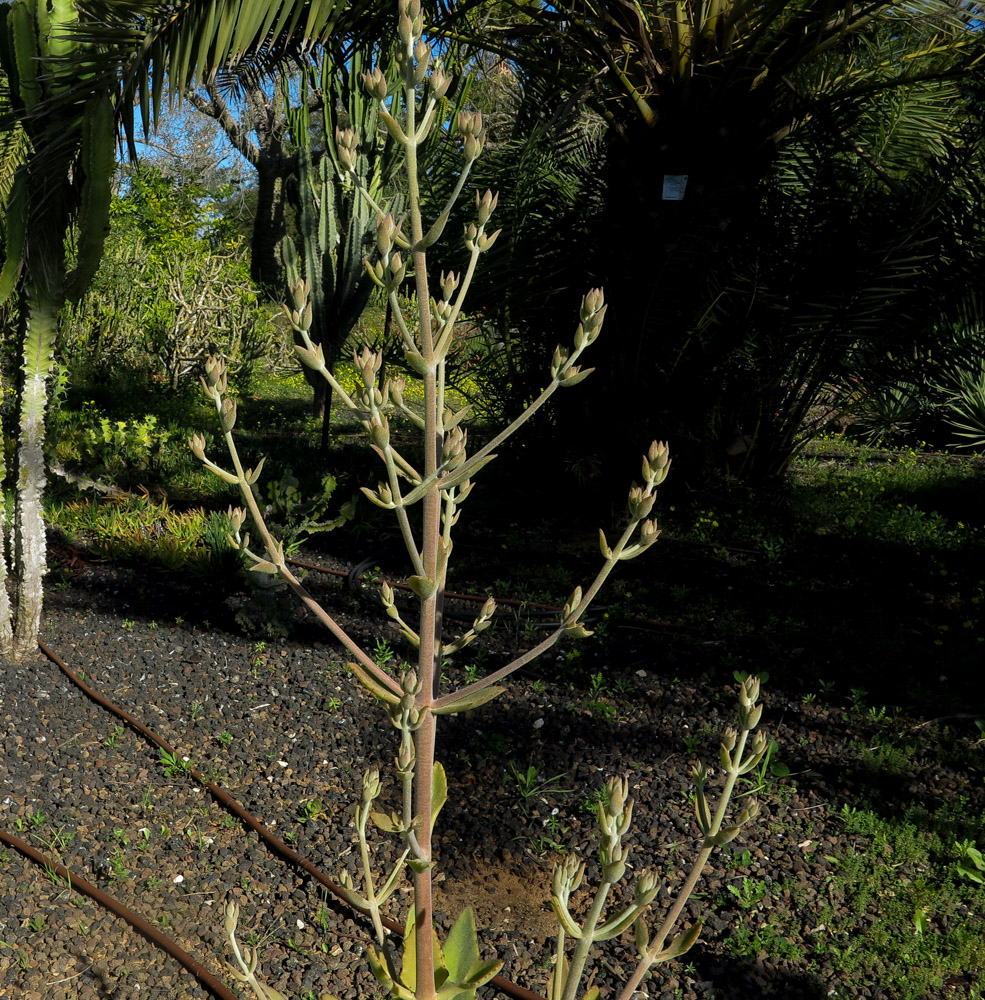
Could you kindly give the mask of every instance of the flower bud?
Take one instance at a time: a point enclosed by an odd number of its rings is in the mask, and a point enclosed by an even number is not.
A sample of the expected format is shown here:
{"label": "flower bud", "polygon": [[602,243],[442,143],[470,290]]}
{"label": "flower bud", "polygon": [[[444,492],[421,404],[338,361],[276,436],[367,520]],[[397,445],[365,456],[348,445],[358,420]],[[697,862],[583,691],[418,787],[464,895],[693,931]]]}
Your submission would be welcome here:
{"label": "flower bud", "polygon": [[491,248],[502,231],[501,228],[490,235],[481,232],[477,241],[477,245],[480,252],[484,252]]}
{"label": "flower bud", "polygon": [[371,801],[380,795],[381,785],[379,770],[374,768],[366,772],[363,777],[363,797],[364,801]]}
{"label": "flower bud", "polygon": [[604,301],[604,294],[602,288],[596,288],[591,290],[583,297],[580,310],[580,319],[582,323],[590,323],[595,314],[603,307]]}
{"label": "flower bud", "polygon": [[227,516],[233,532],[238,534],[247,517],[246,511],[243,508],[230,506],[227,511]]}
{"label": "flower bud", "polygon": [[385,258],[389,255],[392,250],[396,228],[395,222],[392,213],[388,213],[384,216],[378,214],[376,222],[376,242],[377,248],[381,256]]}
{"label": "flower bud", "polygon": [[738,719],[741,730],[752,730],[757,726],[760,720],[762,712],[762,706],[744,706],[740,705],[738,712]]}
{"label": "flower bud", "polygon": [[220,393],[225,392],[226,388],[226,365],[223,360],[215,356],[209,356],[205,363],[205,376],[207,381],[210,386],[219,388]]}
{"label": "flower bud", "polygon": [[493,195],[491,191],[487,190],[481,199],[477,191],[475,197],[477,213],[477,221],[480,226],[485,224],[495,209],[498,202],[498,193]]}
{"label": "flower bud", "polygon": [[355,171],[357,160],[356,148],[358,140],[355,130],[347,128],[345,129],[337,129],[335,134],[337,154],[345,170]]}
{"label": "flower bud", "polygon": [[640,528],[640,545],[647,547],[655,543],[660,534],[660,530],[654,520],[650,519],[644,521]]}
{"label": "flower bud", "polygon": [[439,65],[431,74],[429,80],[432,95],[435,100],[441,100],[447,92],[451,83],[451,79]]}
{"label": "flower bud", "polygon": [[389,261],[390,280],[393,285],[399,285],[404,279],[406,272],[406,266],[403,261],[402,256],[399,251],[393,254]]}
{"label": "flower bud", "polygon": [[566,619],[574,613],[581,603],[583,595],[582,587],[577,585],[564,606],[563,613],[563,618]]}
{"label": "flower bud", "polygon": [[431,57],[431,50],[429,45],[421,39],[414,45],[414,58],[416,62],[416,67],[414,77],[414,84],[418,85],[422,83],[427,73]]}
{"label": "flower bud", "polygon": [[234,400],[227,397],[222,400],[219,416],[222,429],[224,433],[229,433],[234,429],[236,418],[236,404]]}
{"label": "flower bud", "polygon": [[558,345],[555,350],[552,360],[551,367],[551,372],[552,378],[557,377],[558,373],[567,361],[569,356],[569,351],[560,345]]}
{"label": "flower bud", "polygon": [[441,288],[443,300],[447,301],[451,299],[460,282],[460,275],[450,271],[441,273],[439,283]]}
{"label": "flower bud", "polygon": [[630,516],[637,521],[645,519],[650,513],[654,504],[656,498],[652,495],[647,495],[641,487],[634,485],[629,492],[628,505]]}
{"label": "flower bud", "polygon": [[372,442],[380,448],[386,448],[389,443],[389,431],[387,417],[384,415],[380,417],[372,416],[369,422],[369,432]]}
{"label": "flower bud", "polygon": [[375,67],[372,71],[362,73],[362,79],[363,85],[369,96],[378,101],[384,101],[387,95],[387,82],[385,77],[379,67]]}
{"label": "flower bud", "polygon": [[657,893],[659,885],[659,879],[655,872],[648,870],[640,874],[636,881],[634,888],[634,900],[637,905],[643,906],[648,905],[655,897]]}
{"label": "flower bud", "polygon": [[744,807],[740,812],[737,818],[737,822],[740,826],[749,822],[759,814],[760,805],[757,799],[749,799]]}
{"label": "flower bud", "polygon": [[466,134],[464,138],[464,154],[466,161],[470,163],[478,158],[481,153],[484,146],[485,138],[483,133],[478,135]]}
{"label": "flower bud", "polygon": [[666,478],[672,461],[669,456],[669,449],[666,443],[653,441],[643,460],[643,475],[649,485],[658,487]]}
{"label": "flower bud", "polygon": [[189,447],[196,459],[203,461],[205,460],[205,440],[203,435],[195,434],[188,439]]}
{"label": "flower bud", "polygon": [[466,456],[465,449],[468,433],[457,426],[445,435],[443,445],[441,462],[444,469],[452,471],[463,464]]}
{"label": "flower bud", "polygon": [[739,698],[740,704],[744,707],[750,707],[756,702],[759,696],[760,684],[759,678],[753,675],[748,675],[742,683],[739,690]]}
{"label": "flower bud", "polygon": [[413,34],[413,24],[411,18],[405,11],[401,10],[398,16],[398,34],[401,42],[406,49],[410,48],[414,41]]}

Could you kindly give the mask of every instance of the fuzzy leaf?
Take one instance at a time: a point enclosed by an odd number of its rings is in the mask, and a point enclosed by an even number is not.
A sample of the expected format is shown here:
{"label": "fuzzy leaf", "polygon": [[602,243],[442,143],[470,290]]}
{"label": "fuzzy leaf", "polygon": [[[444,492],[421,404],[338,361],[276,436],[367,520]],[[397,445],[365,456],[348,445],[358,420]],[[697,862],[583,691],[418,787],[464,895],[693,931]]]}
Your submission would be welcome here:
{"label": "fuzzy leaf", "polygon": [[373,675],[368,672],[362,665],[355,661],[351,661],[347,664],[357,678],[370,693],[390,704],[398,704],[403,693],[394,681],[392,686],[386,686]]}
{"label": "fuzzy leaf", "polygon": [[431,821],[429,828],[433,831],[438,814],[447,800],[447,782],[444,769],[440,762],[435,761],[433,765],[432,776]]}
{"label": "fuzzy leaf", "polygon": [[567,935],[574,939],[580,939],[583,935],[580,925],[576,923],[568,910],[566,905],[560,901],[557,897],[552,896],[550,903],[556,914],[562,927]]}
{"label": "fuzzy leaf", "polygon": [[474,709],[486,703],[505,691],[505,687],[490,686],[490,687],[478,690],[457,698],[452,695],[452,700],[447,702],[440,700],[432,709],[434,715],[449,715]]}
{"label": "fuzzy leaf", "polygon": [[408,577],[408,585],[414,594],[423,600],[429,599],[434,593],[436,589],[436,585],[434,581],[426,577],[417,575]]}
{"label": "fuzzy leaf", "polygon": [[655,956],[654,963],[661,963],[675,959],[686,953],[696,943],[703,924],[699,922],[693,925],[686,931],[674,938],[670,945]]}
{"label": "fuzzy leaf", "polygon": [[391,833],[395,832],[399,829],[399,825],[395,823],[393,817],[380,812],[374,811],[370,813],[370,818],[378,829],[384,832]]}
{"label": "fuzzy leaf", "polygon": [[480,962],[476,930],[472,908],[466,908],[459,916],[448,935],[444,948],[445,958],[451,981],[459,985],[466,985],[470,973]]}
{"label": "fuzzy leaf", "polygon": [[595,941],[607,941],[617,937],[633,924],[641,909],[634,905],[630,905],[620,913],[612,917],[597,927],[593,936]]}
{"label": "fuzzy leaf", "polygon": [[500,960],[490,960],[486,961],[480,960],[470,969],[464,984],[473,989],[480,987],[497,975],[504,963]]}

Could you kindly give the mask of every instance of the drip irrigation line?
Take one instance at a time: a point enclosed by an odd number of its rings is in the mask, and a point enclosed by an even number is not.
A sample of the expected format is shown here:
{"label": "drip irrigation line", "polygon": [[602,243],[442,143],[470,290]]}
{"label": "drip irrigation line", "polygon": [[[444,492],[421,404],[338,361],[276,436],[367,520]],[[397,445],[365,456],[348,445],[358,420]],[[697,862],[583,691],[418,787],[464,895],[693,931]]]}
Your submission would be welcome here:
{"label": "drip irrigation line", "polygon": [[171,956],[207,990],[219,1000],[241,1000],[224,983],[206,969],[172,939],[168,937],[138,914],[82,877],[71,872],[59,863],[48,858],[30,845],[0,829],[0,842],[12,848],[64,881],[72,888],[90,897],[103,907],[116,914],[146,938]]}
{"label": "drip irrigation line", "polygon": [[[277,837],[249,812],[222,787],[206,779],[193,765],[186,774],[207,789],[218,802],[256,833],[274,852],[311,877],[352,910],[369,916],[369,910],[352,903],[341,886],[326,876],[323,872]],[[202,981],[197,969],[220,987],[223,992],[214,994],[222,1000],[239,1000],[224,985],[181,950],[179,946],[120,903],[87,882],[73,877],[73,884],[77,883],[96,900],[131,923],[166,950]],[[58,655],[39,639],[38,647],[81,691],[103,708],[113,714],[171,756],[177,757],[177,751],[166,740],[130,714],[104,697],[84,682]],[[541,996],[501,976],[496,976],[487,984],[515,1000],[546,1000]],[[403,926],[381,913],[381,923],[389,930],[403,937]],[[42,855],[18,841],[10,844],[18,850],[27,849],[28,856],[46,865]],[[0,839],[16,840],[0,830]]]}

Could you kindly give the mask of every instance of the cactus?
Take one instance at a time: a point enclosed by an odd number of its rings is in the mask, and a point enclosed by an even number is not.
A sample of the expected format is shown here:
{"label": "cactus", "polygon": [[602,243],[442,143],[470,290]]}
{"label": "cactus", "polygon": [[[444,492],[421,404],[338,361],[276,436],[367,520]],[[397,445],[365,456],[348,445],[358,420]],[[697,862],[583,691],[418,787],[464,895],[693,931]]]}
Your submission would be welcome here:
{"label": "cactus", "polygon": [[[350,128],[357,127],[364,138],[355,155],[358,183],[379,198],[396,164],[393,144],[378,139],[378,116],[375,103],[348,82],[357,79],[367,55],[359,48],[351,54],[345,73],[337,71],[338,59],[328,52],[323,57],[317,79],[303,77],[295,107],[284,81],[284,100],[291,139],[297,149],[297,165],[288,190],[295,206],[300,247],[287,235],[281,243],[281,256],[290,288],[305,279],[309,284],[312,315],[309,337],[322,347],[328,366],[333,372],[343,346],[368,301],[373,286],[363,268],[363,259],[372,249],[373,217],[367,200],[355,196],[353,187],[342,171],[336,137],[339,114],[336,103],[344,103]],[[306,366],[304,372],[315,393],[315,412],[322,417],[322,447],[326,447],[331,423],[332,385]],[[308,97],[311,86],[321,93],[320,121],[316,122],[324,152],[312,149],[312,124]]]}
{"label": "cactus", "polygon": [[[22,383],[19,398],[19,432],[16,465],[16,498],[13,528],[18,595],[16,621],[8,598],[6,556],[0,551],[0,655],[21,659],[35,649],[42,608],[46,545],[41,499],[46,480],[43,446],[47,393],[46,380],[51,367],[58,312],[68,297],[79,298],[95,272],[105,239],[114,165],[113,99],[110,93],[87,85],[86,72],[62,67],[58,61],[75,53],[80,45],[70,34],[78,19],[72,0],[16,0],[0,5],[0,62],[10,87],[11,104],[18,113],[18,125],[28,141],[19,147],[24,157],[3,206],[5,227],[5,258],[0,275],[0,306],[8,302],[18,310]],[[64,246],[66,232],[74,215],[77,219],[76,266],[67,274]],[[0,456],[0,483],[7,478]],[[76,96],[66,97],[70,83]]]}

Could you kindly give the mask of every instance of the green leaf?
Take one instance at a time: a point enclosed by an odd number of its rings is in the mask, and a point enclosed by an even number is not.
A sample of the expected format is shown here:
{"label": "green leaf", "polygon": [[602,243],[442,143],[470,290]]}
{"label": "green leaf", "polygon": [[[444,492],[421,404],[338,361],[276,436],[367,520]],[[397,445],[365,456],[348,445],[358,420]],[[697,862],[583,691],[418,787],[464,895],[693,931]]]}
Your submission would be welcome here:
{"label": "green leaf", "polygon": [[454,714],[474,709],[486,703],[505,691],[505,687],[490,686],[490,687],[474,691],[459,697],[452,695],[449,701],[441,699],[432,709],[434,715],[445,715]]}
{"label": "green leaf", "polygon": [[473,990],[483,985],[496,976],[503,966],[502,960],[490,960],[486,961],[480,960],[472,967],[467,976],[464,985],[469,986]]}
{"label": "green leaf", "polygon": [[433,831],[438,814],[447,800],[447,782],[444,769],[440,762],[435,761],[432,770],[431,811],[431,820],[430,827]]}
{"label": "green leaf", "polygon": [[370,693],[388,703],[394,705],[399,703],[402,692],[394,681],[392,686],[387,686],[374,675],[370,674],[363,666],[356,661],[351,661],[347,664],[360,682]]}
{"label": "green leaf", "polygon": [[370,813],[370,818],[376,827],[384,832],[393,833],[399,829],[399,824],[395,823],[393,817],[380,812],[374,811]]}
{"label": "green leaf", "polygon": [[407,581],[408,585],[414,594],[423,600],[429,599],[434,593],[436,589],[436,583],[427,577],[414,575],[409,577]]}
{"label": "green leaf", "polygon": [[686,931],[674,938],[670,945],[657,954],[654,960],[654,964],[673,960],[686,953],[696,942],[700,934],[702,925],[699,921],[693,925]]}
{"label": "green leaf", "polygon": [[465,985],[469,980],[469,974],[480,962],[473,912],[471,908],[466,908],[457,919],[446,940],[444,949],[447,967],[453,984]]}

